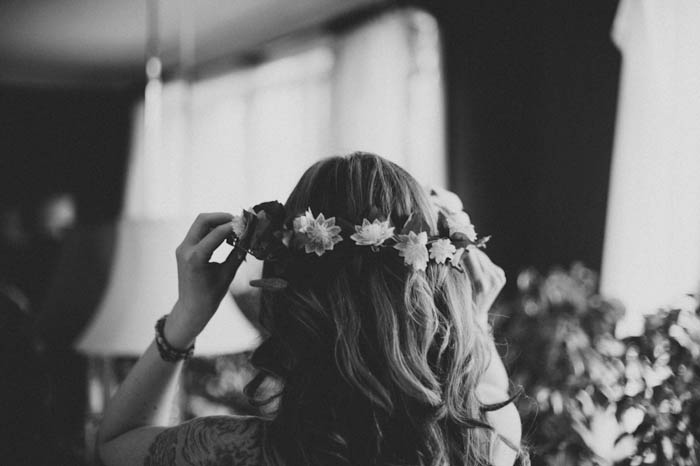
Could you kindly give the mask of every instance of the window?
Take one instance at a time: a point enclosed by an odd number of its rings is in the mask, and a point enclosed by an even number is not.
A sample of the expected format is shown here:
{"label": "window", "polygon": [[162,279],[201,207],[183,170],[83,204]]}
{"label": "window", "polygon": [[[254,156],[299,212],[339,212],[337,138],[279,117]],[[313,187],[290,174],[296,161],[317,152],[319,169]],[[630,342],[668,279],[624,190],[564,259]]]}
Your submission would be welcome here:
{"label": "window", "polygon": [[341,35],[309,40],[293,52],[281,52],[263,65],[233,71],[189,84],[179,81],[165,83],[162,93],[161,147],[155,151],[144,152],[143,107],[135,111],[134,140],[124,214],[126,218],[157,217],[191,217],[195,212],[218,210],[231,211],[266,200],[284,200],[305,169],[313,162],[323,157],[359,150],[375,152],[399,163],[425,183],[445,185],[445,163],[442,86],[437,24],[429,14],[413,9],[405,9],[382,14]]}

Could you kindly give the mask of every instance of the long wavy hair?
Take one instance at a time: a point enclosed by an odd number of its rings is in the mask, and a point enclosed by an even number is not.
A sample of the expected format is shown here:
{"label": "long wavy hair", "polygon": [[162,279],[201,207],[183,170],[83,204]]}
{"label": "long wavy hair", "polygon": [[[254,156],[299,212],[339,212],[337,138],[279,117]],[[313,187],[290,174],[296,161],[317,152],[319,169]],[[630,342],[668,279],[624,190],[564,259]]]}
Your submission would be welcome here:
{"label": "long wavy hair", "polygon": [[[293,268],[284,272],[290,284],[283,292],[263,291],[260,321],[268,336],[251,358],[259,373],[245,389],[249,396],[263,405],[274,405],[274,415],[265,430],[264,447],[266,462],[271,465],[358,465],[410,465],[431,466],[488,464],[493,432],[486,423],[483,407],[476,397],[476,388],[490,361],[489,335],[475,314],[468,274],[431,261],[425,271],[413,271],[391,247],[375,253],[368,248],[343,249],[344,240],[333,251],[318,257],[301,253]],[[303,175],[285,205],[288,213],[298,214],[310,207],[313,213],[334,216],[359,224],[373,211],[385,214],[394,226],[402,226],[410,215],[422,216],[436,235],[437,213],[424,189],[402,168],[376,155],[356,152],[348,156],[325,159],[311,166]],[[280,381],[280,389],[274,396],[261,399],[262,388],[268,381]],[[265,263],[263,275],[269,277],[281,273]]]}

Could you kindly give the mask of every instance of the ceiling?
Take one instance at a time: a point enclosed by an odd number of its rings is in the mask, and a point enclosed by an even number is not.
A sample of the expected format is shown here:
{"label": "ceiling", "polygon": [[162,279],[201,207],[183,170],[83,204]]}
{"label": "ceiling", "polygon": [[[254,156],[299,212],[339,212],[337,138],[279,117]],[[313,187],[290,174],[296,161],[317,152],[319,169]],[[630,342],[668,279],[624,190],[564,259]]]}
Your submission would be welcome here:
{"label": "ceiling", "polygon": [[[136,81],[142,78],[147,35],[147,0],[0,0],[0,82],[73,83],[105,85]],[[319,24],[354,10],[383,2],[377,0],[159,0],[162,50],[166,65],[177,63],[179,26],[182,22],[194,31],[194,60],[199,63],[243,53],[278,37]],[[183,5],[187,10],[181,15]]]}

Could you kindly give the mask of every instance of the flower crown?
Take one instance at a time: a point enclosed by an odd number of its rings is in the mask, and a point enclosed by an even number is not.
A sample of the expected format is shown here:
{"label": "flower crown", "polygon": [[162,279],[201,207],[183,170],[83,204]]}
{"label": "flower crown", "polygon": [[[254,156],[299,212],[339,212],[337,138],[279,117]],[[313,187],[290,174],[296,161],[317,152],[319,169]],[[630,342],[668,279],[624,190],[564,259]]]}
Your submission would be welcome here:
{"label": "flower crown", "polygon": [[[307,254],[320,257],[334,250],[337,244],[346,241],[358,247],[365,247],[374,252],[387,248],[396,249],[406,265],[416,270],[426,270],[428,262],[432,261],[439,264],[448,264],[463,272],[461,257],[470,246],[483,248],[490,237],[477,238],[477,234],[468,214],[461,209],[461,203],[456,195],[445,191],[441,193],[434,189],[429,192],[438,213],[438,235],[430,235],[430,226],[419,216],[411,215],[398,231],[386,216],[374,208],[359,226],[338,217],[326,217],[322,212],[315,216],[310,207],[303,213],[290,219],[281,203],[274,201],[262,203],[235,216],[231,223],[232,235],[228,242],[235,248],[239,248],[261,260],[280,261],[293,250],[302,250]],[[286,281],[279,279],[264,279],[251,282],[252,286],[260,286],[268,288],[286,288]]]}

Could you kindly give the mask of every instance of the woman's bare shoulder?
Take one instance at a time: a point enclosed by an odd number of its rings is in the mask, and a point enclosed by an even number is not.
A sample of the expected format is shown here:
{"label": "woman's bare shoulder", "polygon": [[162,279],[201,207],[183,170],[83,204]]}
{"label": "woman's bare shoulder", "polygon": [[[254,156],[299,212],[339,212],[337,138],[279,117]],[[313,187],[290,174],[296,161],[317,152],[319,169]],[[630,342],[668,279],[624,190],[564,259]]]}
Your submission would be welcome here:
{"label": "woman's bare shoulder", "polygon": [[487,413],[487,417],[489,422],[494,428],[498,434],[492,451],[492,462],[494,466],[510,466],[514,464],[520,453],[521,429],[521,419],[515,406],[511,403],[498,410]]}
{"label": "woman's bare shoulder", "polygon": [[200,466],[225,465],[230,466],[259,466],[262,461],[261,439],[264,420],[254,417],[220,416],[208,416],[194,419],[173,428],[166,429],[156,436],[151,444],[144,462],[145,466],[177,465]]}
{"label": "woman's bare shoulder", "polygon": [[[521,420],[514,403],[508,403],[498,409],[487,412],[487,420],[497,433],[496,439],[493,446],[491,463],[497,466],[509,466],[513,465],[519,453],[519,448],[522,432]],[[498,404],[509,398],[508,393],[500,387],[483,383],[478,387],[477,392],[481,402],[485,404]]]}

